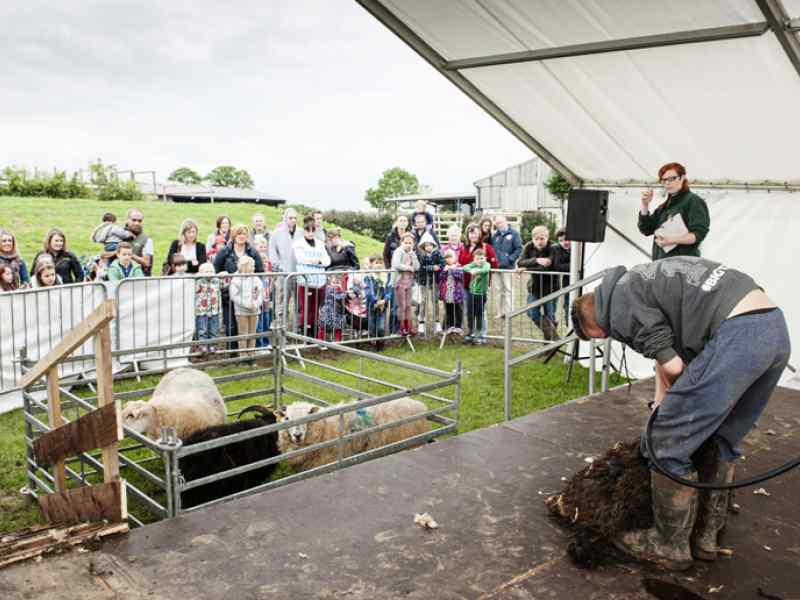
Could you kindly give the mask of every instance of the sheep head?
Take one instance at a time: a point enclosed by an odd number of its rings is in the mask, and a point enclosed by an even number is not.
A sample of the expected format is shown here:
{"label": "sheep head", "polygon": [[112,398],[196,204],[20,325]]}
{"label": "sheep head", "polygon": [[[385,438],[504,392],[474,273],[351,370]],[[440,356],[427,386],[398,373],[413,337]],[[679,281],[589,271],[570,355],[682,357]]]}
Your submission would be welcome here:
{"label": "sheep head", "polygon": [[[280,422],[296,420],[311,414],[317,413],[320,407],[306,402],[297,402],[281,408],[277,411],[278,422]],[[288,440],[292,446],[299,446],[304,443],[308,427],[308,423],[302,423],[280,431],[281,436]]]}
{"label": "sheep head", "polygon": [[150,432],[155,432],[157,427],[157,422],[156,412],[154,408],[150,403],[141,401],[132,401],[127,403],[122,412],[122,419],[124,426],[143,434]]}

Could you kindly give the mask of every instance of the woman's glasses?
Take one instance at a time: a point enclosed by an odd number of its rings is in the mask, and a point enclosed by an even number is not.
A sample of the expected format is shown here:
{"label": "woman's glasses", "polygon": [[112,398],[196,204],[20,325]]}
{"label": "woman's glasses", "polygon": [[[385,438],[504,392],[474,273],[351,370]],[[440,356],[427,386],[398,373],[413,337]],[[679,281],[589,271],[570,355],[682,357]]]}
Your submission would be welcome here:
{"label": "woman's glasses", "polygon": [[662,177],[660,180],[661,184],[667,184],[672,183],[680,179],[680,176],[674,175],[676,176],[670,176]]}

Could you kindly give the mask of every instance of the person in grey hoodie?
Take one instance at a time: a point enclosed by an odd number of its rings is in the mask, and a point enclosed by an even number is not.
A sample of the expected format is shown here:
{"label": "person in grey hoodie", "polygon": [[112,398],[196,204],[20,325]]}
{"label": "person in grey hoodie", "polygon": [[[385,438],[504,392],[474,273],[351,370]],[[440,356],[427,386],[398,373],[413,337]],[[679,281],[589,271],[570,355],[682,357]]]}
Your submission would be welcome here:
{"label": "person in grey hoodie", "polygon": [[[698,464],[711,466],[700,473],[700,481],[733,481],[735,460],[740,457],[739,444],[756,423],[787,364],[790,354],[789,336],[783,313],[749,275],[707,259],[683,256],[642,265],[609,269],[596,291],[581,295],[572,308],[573,327],[580,339],[611,337],[656,360],[656,393],[654,403],[659,409],[652,428],[652,452],[668,472],[685,479],[698,480],[691,456],[700,449]],[[718,550],[718,533],[725,526],[729,497],[728,490],[704,490],[699,503],[698,531],[692,535],[697,515],[698,489],[679,484],[653,469],[651,462],[651,480],[654,527],[620,534],[613,543],[636,558],[681,571],[692,565],[692,556],[704,560],[715,560]],[[642,454],[649,458],[643,439]]]}
{"label": "person in grey hoodie", "polygon": [[[293,244],[303,238],[302,228],[297,227],[298,212],[292,208],[287,208],[284,213],[282,221],[277,225],[269,239],[269,246],[268,250],[269,258],[273,272],[290,273],[296,271],[296,262]],[[283,285],[278,285],[276,289],[275,301],[276,319],[283,319],[284,310]],[[291,280],[289,287],[286,302],[295,297],[296,281]]]}

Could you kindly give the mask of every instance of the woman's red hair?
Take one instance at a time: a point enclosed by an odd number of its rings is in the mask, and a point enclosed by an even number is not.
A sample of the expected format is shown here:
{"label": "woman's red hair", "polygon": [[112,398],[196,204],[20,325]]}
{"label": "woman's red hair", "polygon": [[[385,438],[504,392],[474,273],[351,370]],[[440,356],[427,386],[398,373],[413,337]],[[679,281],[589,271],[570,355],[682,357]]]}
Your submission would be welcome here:
{"label": "woman's red hair", "polygon": [[685,177],[686,176],[686,171],[685,167],[681,164],[676,162],[672,162],[664,165],[658,170],[658,175],[659,183],[664,173],[670,170],[674,170],[679,177],[684,177],[684,179],[682,184],[681,191],[687,191],[689,188],[688,181]]}

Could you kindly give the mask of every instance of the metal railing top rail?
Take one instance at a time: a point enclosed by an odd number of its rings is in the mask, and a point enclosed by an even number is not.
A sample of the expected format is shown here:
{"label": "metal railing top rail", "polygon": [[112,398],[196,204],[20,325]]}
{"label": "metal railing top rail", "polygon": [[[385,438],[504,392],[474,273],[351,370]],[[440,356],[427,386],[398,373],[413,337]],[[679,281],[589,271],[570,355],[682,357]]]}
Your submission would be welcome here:
{"label": "metal railing top rail", "polygon": [[[593,282],[603,278],[609,269],[606,269],[583,279],[575,283],[560,289],[529,304],[521,308],[515,310],[505,317],[509,320],[522,314],[526,314],[530,309],[538,307],[579,289]],[[538,274],[541,272],[532,272]]]}

